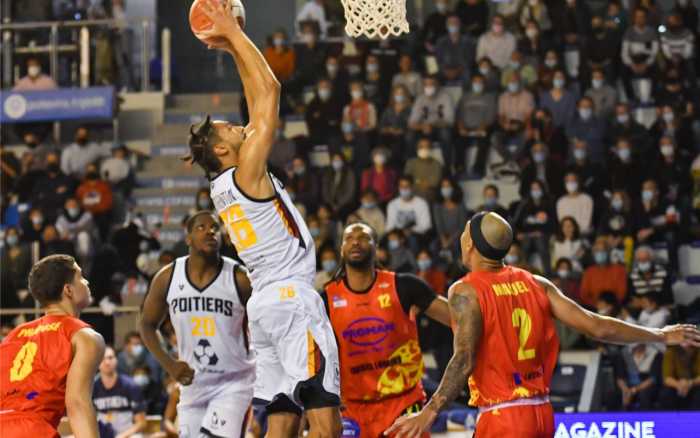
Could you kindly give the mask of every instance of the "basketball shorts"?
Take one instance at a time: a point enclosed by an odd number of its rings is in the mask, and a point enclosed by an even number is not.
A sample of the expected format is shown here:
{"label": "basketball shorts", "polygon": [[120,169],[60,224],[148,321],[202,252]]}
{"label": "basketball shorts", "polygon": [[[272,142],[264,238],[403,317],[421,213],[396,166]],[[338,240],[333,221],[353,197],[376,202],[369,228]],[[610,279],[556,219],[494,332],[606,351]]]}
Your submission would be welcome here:
{"label": "basketball shorts", "polygon": [[[201,436],[220,437],[243,437],[247,426],[252,400],[252,378],[245,382],[238,382],[212,387],[207,401],[203,403],[200,396],[194,403],[189,401],[187,395],[188,386],[181,388],[181,398],[177,408],[179,438],[197,438]],[[197,388],[197,393],[202,394],[202,388]]]}
{"label": "basketball shorts", "polygon": [[[254,292],[247,305],[251,343],[256,353],[256,375],[254,393],[255,399],[271,406],[288,406],[277,410],[299,413],[295,406],[310,409],[339,406],[339,361],[335,336],[320,295],[309,284],[293,281],[274,283]],[[282,403],[276,403],[281,399],[289,399]]]}
{"label": "basketball shorts", "polygon": [[[420,412],[425,396],[421,388],[420,391],[413,391],[407,395],[375,402],[360,402],[344,401],[345,408],[342,413],[342,419],[343,427],[342,438],[384,438],[383,434],[394,422],[398,418],[404,415]],[[427,432],[422,438],[426,438],[431,435]]]}
{"label": "basketball shorts", "polygon": [[0,416],[0,435],[3,438],[26,438],[28,435],[37,437],[60,438],[58,431],[50,424],[40,418],[37,418],[35,413],[30,416],[26,414],[22,415],[15,413],[2,413]]}
{"label": "basketball shorts", "polygon": [[554,434],[554,417],[552,407],[550,403],[533,405],[519,405],[498,409],[494,409],[480,414],[477,420],[474,437],[480,438],[551,438]]}

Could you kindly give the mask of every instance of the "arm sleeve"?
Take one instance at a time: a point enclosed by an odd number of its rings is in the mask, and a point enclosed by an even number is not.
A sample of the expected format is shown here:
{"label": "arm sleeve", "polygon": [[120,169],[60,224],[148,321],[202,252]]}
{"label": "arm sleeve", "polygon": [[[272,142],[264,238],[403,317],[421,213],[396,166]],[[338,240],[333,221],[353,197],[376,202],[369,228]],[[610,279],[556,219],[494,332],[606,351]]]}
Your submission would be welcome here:
{"label": "arm sleeve", "polygon": [[406,314],[410,313],[410,308],[414,305],[418,307],[422,313],[428,308],[437,296],[427,283],[418,277],[412,274],[398,274],[397,272],[395,281],[396,283],[396,290],[402,307]]}

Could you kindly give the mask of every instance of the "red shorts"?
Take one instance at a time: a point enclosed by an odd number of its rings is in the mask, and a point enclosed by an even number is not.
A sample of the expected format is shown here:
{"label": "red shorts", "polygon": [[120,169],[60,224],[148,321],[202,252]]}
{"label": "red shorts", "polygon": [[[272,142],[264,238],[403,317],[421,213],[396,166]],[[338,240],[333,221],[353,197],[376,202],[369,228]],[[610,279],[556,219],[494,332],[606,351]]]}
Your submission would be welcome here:
{"label": "red shorts", "polygon": [[[376,402],[344,402],[345,408],[342,413],[343,421],[343,431],[342,438],[384,438],[383,434],[394,422],[397,418],[405,414],[419,412],[422,407],[424,399],[422,388],[418,394],[414,392],[407,395]],[[431,434],[427,433],[422,438],[429,438]]]}
{"label": "red shorts", "polygon": [[554,434],[554,417],[551,403],[545,403],[540,405],[531,405],[513,406],[501,409],[495,409],[481,414],[477,420],[474,438],[551,438]]}
{"label": "red shorts", "polygon": [[16,415],[12,415],[0,414],[0,435],[3,438],[25,438],[29,436],[53,438],[60,438],[58,430],[42,419]]}

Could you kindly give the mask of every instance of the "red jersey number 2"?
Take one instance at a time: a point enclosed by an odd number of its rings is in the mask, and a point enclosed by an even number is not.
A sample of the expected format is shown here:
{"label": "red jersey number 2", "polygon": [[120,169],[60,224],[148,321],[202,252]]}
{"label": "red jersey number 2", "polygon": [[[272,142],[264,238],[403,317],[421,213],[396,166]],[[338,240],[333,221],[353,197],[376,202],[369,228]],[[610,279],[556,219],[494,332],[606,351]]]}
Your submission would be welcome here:
{"label": "red jersey number 2", "polygon": [[526,348],[526,345],[531,333],[532,327],[532,321],[530,316],[526,310],[522,308],[515,308],[512,313],[512,321],[513,327],[519,329],[518,337],[519,339],[518,360],[521,361],[532,359],[536,356],[536,352],[534,348]]}

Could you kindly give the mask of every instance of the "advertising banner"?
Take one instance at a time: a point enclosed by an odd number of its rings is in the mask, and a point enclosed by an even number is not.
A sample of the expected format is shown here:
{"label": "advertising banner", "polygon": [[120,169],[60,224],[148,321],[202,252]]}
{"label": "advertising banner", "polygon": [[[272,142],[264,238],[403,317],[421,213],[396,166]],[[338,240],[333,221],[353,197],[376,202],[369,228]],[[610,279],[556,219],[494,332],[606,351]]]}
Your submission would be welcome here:
{"label": "advertising banner", "polygon": [[40,91],[22,91],[0,90],[0,123],[14,123],[48,121],[58,121],[76,119],[89,119],[112,118],[114,109],[114,87],[93,87],[89,88],[68,88]]}

